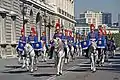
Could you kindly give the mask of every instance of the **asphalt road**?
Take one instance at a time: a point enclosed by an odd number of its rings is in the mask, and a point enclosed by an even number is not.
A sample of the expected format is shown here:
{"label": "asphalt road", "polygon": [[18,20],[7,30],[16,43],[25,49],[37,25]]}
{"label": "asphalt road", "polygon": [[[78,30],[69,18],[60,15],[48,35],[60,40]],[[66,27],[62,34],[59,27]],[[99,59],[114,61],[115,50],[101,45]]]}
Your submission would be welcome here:
{"label": "asphalt road", "polygon": [[5,59],[7,60],[1,59],[0,62],[0,80],[120,80],[120,53],[118,52],[116,52],[116,54],[114,58],[113,59],[109,59],[109,61],[105,63],[103,67],[97,67],[97,71],[94,73],[91,72],[90,69],[89,59],[83,58],[85,57],[76,58],[72,63],[72,60],[69,64],[65,65],[64,64],[63,74],[62,76],[58,76],[54,75],[56,74],[56,68],[55,70],[53,60],[49,60],[46,62],[41,62],[41,58],[39,63],[38,66],[38,71],[37,71],[33,73],[28,72],[24,69],[21,69],[21,65],[17,64],[17,59]]}

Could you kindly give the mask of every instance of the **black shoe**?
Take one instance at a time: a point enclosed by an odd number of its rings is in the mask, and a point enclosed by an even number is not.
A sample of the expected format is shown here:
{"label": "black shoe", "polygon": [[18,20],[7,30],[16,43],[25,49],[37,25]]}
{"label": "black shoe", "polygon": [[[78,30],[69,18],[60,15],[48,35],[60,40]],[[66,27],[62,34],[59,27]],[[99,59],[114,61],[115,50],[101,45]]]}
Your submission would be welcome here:
{"label": "black shoe", "polygon": [[49,57],[49,59],[52,59],[52,57]]}
{"label": "black shoe", "polygon": [[60,75],[63,75],[61,74],[63,73],[59,72]]}

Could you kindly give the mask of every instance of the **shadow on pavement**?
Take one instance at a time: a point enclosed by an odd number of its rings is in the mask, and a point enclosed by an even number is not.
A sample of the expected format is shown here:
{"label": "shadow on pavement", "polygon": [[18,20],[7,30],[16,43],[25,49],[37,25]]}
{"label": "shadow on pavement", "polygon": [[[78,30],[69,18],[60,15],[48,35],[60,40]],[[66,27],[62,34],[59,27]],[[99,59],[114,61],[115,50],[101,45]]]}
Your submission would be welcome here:
{"label": "shadow on pavement", "polygon": [[32,75],[34,77],[39,77],[48,76],[52,76],[56,74],[47,73],[45,74],[36,73],[32,73],[34,74],[29,74]]}
{"label": "shadow on pavement", "polygon": [[55,67],[52,65],[45,65],[47,66],[43,65],[39,65],[36,67],[41,68],[46,68]]}
{"label": "shadow on pavement", "polygon": [[[109,58],[113,60],[110,60],[107,62],[112,64],[106,65],[97,69],[98,70],[105,70],[115,72],[119,72],[120,74],[120,54],[116,54],[114,58]],[[117,59],[117,60],[116,61],[116,59]]]}
{"label": "shadow on pavement", "polygon": [[21,68],[23,66],[17,65],[5,65],[5,68]]}
{"label": "shadow on pavement", "polygon": [[65,71],[76,72],[86,72],[90,71],[90,68],[76,68],[78,69],[71,70],[67,70]]}
{"label": "shadow on pavement", "polygon": [[91,71],[86,69],[84,70],[80,69],[82,70],[68,70],[66,71],[75,72],[86,72]]}
{"label": "shadow on pavement", "polygon": [[20,69],[17,69],[19,70],[14,69],[14,70],[3,71],[2,73],[9,73],[14,74],[19,73],[17,74],[22,73],[26,73],[30,71],[26,70],[22,69],[24,70]]}

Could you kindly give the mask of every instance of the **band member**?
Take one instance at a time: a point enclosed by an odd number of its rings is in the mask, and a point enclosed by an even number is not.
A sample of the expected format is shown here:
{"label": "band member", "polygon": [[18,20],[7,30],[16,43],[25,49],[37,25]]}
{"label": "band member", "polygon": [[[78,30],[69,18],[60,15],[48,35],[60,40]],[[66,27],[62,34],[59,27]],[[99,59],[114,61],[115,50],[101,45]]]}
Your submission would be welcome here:
{"label": "band member", "polygon": [[[19,39],[17,50],[18,51],[21,53],[24,51],[24,47],[26,43],[26,39],[24,31],[24,29],[21,29],[21,37]],[[23,44],[24,44],[24,45],[23,46]]]}
{"label": "band member", "polygon": [[88,39],[90,40],[97,41],[98,35],[99,34],[95,32],[95,27],[92,23],[90,26],[90,33],[88,33]]}
{"label": "band member", "polygon": [[46,32],[43,32],[41,38],[41,39],[46,45]]}
{"label": "band member", "polygon": [[49,57],[50,55],[49,59],[52,59],[53,57],[53,52],[55,47],[54,46],[54,40],[52,40],[54,39],[50,40],[50,53]]}
{"label": "band member", "polygon": [[82,40],[85,41],[87,40],[87,32],[84,32],[83,37],[82,35]]}
{"label": "band member", "polygon": [[34,48],[34,43],[37,43],[38,41],[37,34],[36,36],[35,29],[33,28],[31,28],[31,31],[29,37],[28,35],[28,39],[27,42],[31,44],[30,45]]}
{"label": "band member", "polygon": [[116,47],[114,39],[114,37],[113,37],[111,32],[109,30],[107,41],[107,50],[112,52],[113,51],[112,55],[111,53],[112,56],[110,57],[114,57],[114,55]]}
{"label": "band member", "polygon": [[59,31],[61,30],[56,30],[53,38],[54,38],[54,39],[58,37],[58,38],[62,39],[62,35],[64,35]]}
{"label": "band member", "polygon": [[18,63],[20,63],[21,58],[25,56],[24,51],[24,47],[26,43],[26,39],[24,29],[25,28],[21,29],[21,36],[19,40],[17,48],[18,56]]}
{"label": "band member", "polygon": [[91,24],[90,27],[90,32],[88,34],[88,39],[86,39],[90,41],[88,47],[88,49],[86,51],[86,57],[89,57],[88,53],[89,49],[90,44],[91,46],[91,41],[97,41],[98,35],[99,34],[95,32],[95,28],[94,24]]}

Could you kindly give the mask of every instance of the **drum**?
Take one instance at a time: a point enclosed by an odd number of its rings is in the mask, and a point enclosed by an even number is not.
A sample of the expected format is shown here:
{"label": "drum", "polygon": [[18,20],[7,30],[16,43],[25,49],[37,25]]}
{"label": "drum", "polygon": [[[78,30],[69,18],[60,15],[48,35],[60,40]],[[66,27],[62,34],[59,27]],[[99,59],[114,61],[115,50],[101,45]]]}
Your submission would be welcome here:
{"label": "drum", "polygon": [[85,40],[87,41],[82,41],[81,44],[82,49],[88,49],[90,42],[89,40]]}
{"label": "drum", "polygon": [[97,48],[105,48],[105,44],[104,40],[98,40],[97,43]]}
{"label": "drum", "polygon": [[34,50],[38,50],[36,51],[41,50],[42,46],[42,43],[40,42],[35,43],[33,44],[34,48]]}
{"label": "drum", "polygon": [[24,49],[24,47],[26,43],[19,42],[18,46],[18,50],[21,51],[25,50]]}

